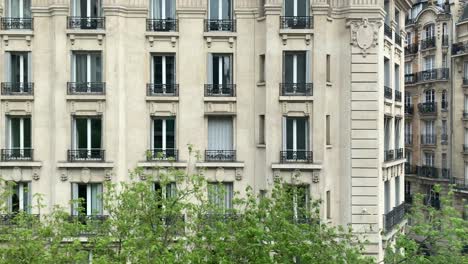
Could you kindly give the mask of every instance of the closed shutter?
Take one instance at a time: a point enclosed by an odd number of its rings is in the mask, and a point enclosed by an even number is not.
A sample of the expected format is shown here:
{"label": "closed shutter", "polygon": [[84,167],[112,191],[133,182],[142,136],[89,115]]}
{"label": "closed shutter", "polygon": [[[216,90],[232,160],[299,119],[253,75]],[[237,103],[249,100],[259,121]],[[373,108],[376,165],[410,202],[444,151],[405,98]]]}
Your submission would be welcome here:
{"label": "closed shutter", "polygon": [[208,123],[208,150],[232,150],[233,146],[233,129],[232,118],[228,117],[228,118],[223,117],[221,118],[218,117],[214,118],[209,118]]}

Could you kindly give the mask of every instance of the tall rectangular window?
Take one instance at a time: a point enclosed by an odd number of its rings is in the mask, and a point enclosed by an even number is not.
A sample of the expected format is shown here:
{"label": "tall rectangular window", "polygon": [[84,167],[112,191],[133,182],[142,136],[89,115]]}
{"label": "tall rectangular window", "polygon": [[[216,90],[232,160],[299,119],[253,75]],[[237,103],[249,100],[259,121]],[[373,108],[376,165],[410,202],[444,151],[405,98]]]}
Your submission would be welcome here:
{"label": "tall rectangular window", "polygon": [[3,160],[32,160],[32,138],[31,117],[27,116],[7,116],[7,132],[6,130],[7,140],[6,144],[8,149],[3,150],[2,157]]}
{"label": "tall rectangular window", "polygon": [[412,66],[410,62],[405,62],[405,75],[410,74],[412,74]]}
{"label": "tall rectangular window", "polygon": [[265,115],[259,115],[259,144],[265,144]]}
{"label": "tall rectangular window", "polygon": [[443,170],[448,168],[448,166],[447,153],[443,153],[441,154],[441,158],[442,168]]}
{"label": "tall rectangular window", "polygon": [[434,37],[434,24],[429,24],[431,25],[426,26],[425,31],[425,37],[426,39]]}
{"label": "tall rectangular window", "polygon": [[10,18],[31,18],[31,0],[6,0],[6,16]]}
{"label": "tall rectangular window", "polygon": [[310,203],[310,189],[308,185],[285,185],[285,191],[291,204],[290,208],[292,209],[292,214],[294,221],[301,223],[306,223],[309,217]]}
{"label": "tall rectangular window", "polygon": [[468,95],[465,95],[464,98],[464,113],[468,113]]}
{"label": "tall rectangular window", "polygon": [[233,208],[233,198],[234,194],[233,187],[233,183],[229,182],[225,182],[221,183],[208,183],[208,199],[209,203],[217,209],[221,211],[220,213],[227,213],[227,209],[228,210]]}
{"label": "tall rectangular window", "polygon": [[155,94],[170,95],[174,95],[176,91],[176,63],[174,54],[152,54],[151,69],[151,79],[152,89],[151,93]]}
{"label": "tall rectangular window", "polygon": [[467,146],[468,148],[468,128],[465,128],[464,131],[464,142],[465,146]]}
{"label": "tall rectangular window", "polygon": [[395,118],[395,143],[395,150],[401,149],[400,148],[400,143],[401,125],[401,119],[399,118]]}
{"label": "tall rectangular window", "polygon": [[327,54],[326,57],[326,80],[327,82],[331,82],[331,61],[330,61],[331,59],[330,54]]}
{"label": "tall rectangular window", "polygon": [[412,125],[411,121],[405,120],[405,144],[412,144]]}
{"label": "tall rectangular window", "polygon": [[151,143],[152,159],[161,159],[176,158],[177,153],[176,144],[175,137],[176,139],[176,133],[175,118],[156,118],[152,120],[152,139]]}
{"label": "tall rectangular window", "polygon": [[435,160],[434,153],[432,152],[424,152],[424,165],[429,167],[433,167],[435,162]]}
{"label": "tall rectangular window", "polygon": [[388,117],[385,117],[384,120],[384,150],[386,151],[390,150],[390,146],[391,128],[391,121],[392,119]]}
{"label": "tall rectangular window", "polygon": [[265,82],[265,55],[263,54],[259,56],[259,82]]}
{"label": "tall rectangular window", "polygon": [[69,88],[69,93],[101,93],[104,91],[104,87],[102,73],[102,60],[100,52],[74,52],[72,55],[72,77],[71,75],[72,82]]}
{"label": "tall rectangular window", "polygon": [[308,161],[311,159],[309,151],[309,125],[308,118],[302,117],[284,117],[283,122],[283,149],[282,160],[293,160]]}
{"label": "tall rectangular window", "polygon": [[331,145],[331,140],[330,136],[331,132],[330,121],[330,115],[326,115],[326,143],[327,145]]}
{"label": "tall rectangular window", "polygon": [[398,33],[400,30],[400,11],[397,9],[395,9],[395,21],[396,25],[395,28]]}
{"label": "tall rectangular window", "polygon": [[5,73],[5,80],[4,89],[3,93],[31,93],[32,87],[28,84],[32,81],[31,52],[5,52],[5,61],[4,65]]}
{"label": "tall rectangular window", "polygon": [[233,73],[233,69],[232,54],[223,54],[209,53],[208,56],[208,77],[207,75],[208,83],[207,92],[209,96],[214,95],[234,96]]}
{"label": "tall rectangular window", "polygon": [[425,71],[429,71],[433,69],[434,69],[435,65],[435,59],[434,55],[430,55],[432,56],[428,56],[424,57],[424,65],[423,63],[424,69]]}
{"label": "tall rectangular window", "polygon": [[284,15],[287,16],[291,17],[304,16],[309,16],[309,11],[310,7],[309,0],[292,0],[288,1],[284,1]]}
{"label": "tall rectangular window", "polygon": [[102,121],[100,116],[86,117],[80,117],[76,116],[73,120],[72,148],[72,154],[74,159],[77,160],[81,159],[86,160],[92,160],[94,159],[99,160],[103,159],[102,148]]}
{"label": "tall rectangular window", "polygon": [[389,212],[391,210],[390,199],[390,183],[387,179],[384,184],[384,212],[385,214]]}
{"label": "tall rectangular window", "polygon": [[231,117],[208,117],[208,144],[205,159],[208,161],[235,161],[236,159],[235,150],[233,150],[233,121]]}
{"label": "tall rectangular window", "polygon": [[384,58],[384,86],[389,87],[391,86],[390,81],[390,72],[391,68],[390,64],[390,60],[386,58]]}
{"label": "tall rectangular window", "polygon": [[284,52],[283,65],[283,82],[282,95],[292,95],[296,94],[305,95],[311,95],[311,60],[309,51],[293,51]]}
{"label": "tall rectangular window", "polygon": [[100,183],[72,183],[72,198],[74,202],[72,206],[72,215],[81,215],[81,214],[90,216],[91,215],[103,215],[103,206],[102,199],[103,185]]}
{"label": "tall rectangular window", "polygon": [[102,10],[100,9],[102,8],[101,4],[101,0],[72,0],[73,5],[72,8],[72,14],[74,17],[89,18],[94,18],[101,17]]}
{"label": "tall rectangular window", "polygon": [[448,68],[448,65],[447,54],[444,53],[442,57],[442,68]]}
{"label": "tall rectangular window", "polygon": [[155,19],[173,19],[176,17],[175,14],[175,0],[150,0],[150,18]]}
{"label": "tall rectangular window", "polygon": [[412,44],[412,33],[410,32],[408,32],[406,36],[406,39],[408,46]]}
{"label": "tall rectangular window", "polygon": [[468,61],[464,61],[464,73],[463,77],[465,81],[466,79],[465,84],[468,80]]}
{"label": "tall rectangular window", "polygon": [[15,182],[12,188],[11,192],[7,198],[7,208],[9,213],[18,213],[22,211],[29,213],[31,212],[31,183],[29,182]]}
{"label": "tall rectangular window", "polygon": [[401,188],[400,183],[401,185],[400,180],[400,176],[396,176],[398,177],[395,177],[395,206],[401,205],[400,204],[401,201],[400,196],[400,186]]}
{"label": "tall rectangular window", "polygon": [[394,86],[396,91],[400,91],[400,66],[397,64],[395,64],[394,67],[394,74],[395,82]]}
{"label": "tall rectangular window", "polygon": [[213,20],[216,20],[231,19],[232,15],[232,5],[231,0],[209,0],[209,18]]}
{"label": "tall rectangular window", "polygon": [[153,185],[153,188],[156,193],[157,198],[159,199],[168,198],[175,198],[177,193],[177,186],[175,182],[171,182],[165,185],[163,185],[159,182],[155,182]]}

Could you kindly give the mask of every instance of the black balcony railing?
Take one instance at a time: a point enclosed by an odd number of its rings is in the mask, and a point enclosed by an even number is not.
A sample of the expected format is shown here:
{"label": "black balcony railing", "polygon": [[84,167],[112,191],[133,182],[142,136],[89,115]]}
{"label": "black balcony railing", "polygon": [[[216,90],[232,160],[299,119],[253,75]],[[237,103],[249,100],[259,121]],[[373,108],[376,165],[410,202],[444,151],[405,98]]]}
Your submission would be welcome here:
{"label": "black balcony railing", "polygon": [[285,96],[312,96],[313,94],[313,84],[311,83],[281,83],[280,86],[280,95]]}
{"label": "black balcony railing", "polygon": [[423,204],[427,206],[430,206],[438,210],[441,208],[441,202],[439,198],[438,197],[434,197],[429,195],[426,195],[423,200]]}
{"label": "black balcony railing", "polygon": [[179,92],[179,85],[177,84],[147,84],[147,96],[178,96]]}
{"label": "black balcony railing", "polygon": [[4,161],[32,161],[33,159],[33,149],[29,148],[25,148],[21,149],[17,148],[15,149],[2,149],[1,152],[1,160]]}
{"label": "black balcony railing", "polygon": [[417,166],[415,166],[407,162],[405,164],[405,174],[417,174]]}
{"label": "black balcony railing", "polygon": [[388,38],[392,38],[392,30],[390,26],[391,25],[389,25],[385,23],[384,26],[384,32],[385,36],[390,37]]}
{"label": "black balcony railing", "polygon": [[436,39],[434,35],[433,37],[431,37],[421,40],[421,50],[432,48],[434,48],[436,45]]}
{"label": "black balcony railing", "polygon": [[33,223],[37,221],[39,223],[40,218],[40,214],[33,214],[21,215],[17,213],[10,213],[6,214],[0,214],[0,232],[6,231],[7,232],[9,231],[6,229],[9,229],[17,227],[24,227],[31,228],[33,224]]}
{"label": "black balcony railing", "polygon": [[105,29],[105,17],[68,17],[68,29]]}
{"label": "black balcony railing", "polygon": [[419,103],[418,106],[419,112],[422,114],[436,114],[437,112],[437,102],[427,102],[423,103]]}
{"label": "black balcony railing", "polygon": [[176,19],[147,19],[146,28],[147,31],[166,32],[172,31],[177,33],[178,29],[178,20]]}
{"label": "black balcony railing", "polygon": [[416,73],[416,82],[434,81],[437,80],[448,80],[449,76],[449,69],[447,68],[439,68],[435,69],[427,70]]}
{"label": "black balcony railing", "polygon": [[405,145],[412,145],[413,143],[413,134],[405,134]]}
{"label": "black balcony railing", "polygon": [[402,98],[401,91],[397,90],[395,90],[395,101],[400,102],[401,102]]}
{"label": "black balcony railing", "polygon": [[443,145],[447,145],[448,143],[448,134],[441,134],[441,144]]}
{"label": "black balcony railing", "polygon": [[410,18],[406,17],[405,22],[405,24],[406,26],[414,24],[416,20],[415,18]]}
{"label": "black balcony railing", "polygon": [[102,82],[68,82],[67,85],[67,93],[70,95],[104,95],[105,93],[106,83]]}
{"label": "black balcony railing", "polygon": [[393,95],[392,88],[388,87],[389,86],[384,86],[384,97],[388,99],[392,99]]}
{"label": "black balcony railing", "polygon": [[395,160],[396,159],[403,159],[404,157],[404,150],[403,148],[399,148],[395,150],[396,154]]}
{"label": "black balcony railing", "polygon": [[463,178],[457,178],[453,177],[450,179],[450,183],[454,185],[455,189],[459,189],[468,190],[468,180],[467,180]]}
{"label": "black balcony railing", "polygon": [[468,42],[460,42],[452,44],[452,53],[453,55],[457,55],[466,54],[464,53],[468,52]]}
{"label": "black balcony railing", "polygon": [[448,35],[443,35],[442,38],[442,46],[446,47],[449,46],[449,39]]}
{"label": "black balcony railing", "polygon": [[288,150],[286,151],[280,151],[280,163],[313,163],[313,152],[311,151],[298,151]]}
{"label": "black balcony railing", "polygon": [[384,153],[384,160],[385,162],[392,161],[395,159],[395,151],[393,150],[385,150]]}
{"label": "black balcony railing", "polygon": [[415,73],[411,73],[409,74],[405,74],[405,84],[413,84],[417,82],[417,77]]}
{"label": "black balcony railing", "polygon": [[440,174],[439,171],[441,171],[437,168],[432,166],[423,165],[425,166],[418,166],[416,167],[417,171],[417,175],[421,177],[429,178],[438,179]]}
{"label": "black balcony railing", "polygon": [[105,160],[105,150],[99,149],[79,149],[75,150],[68,150],[68,161],[71,162],[85,162],[92,161],[101,162]]}
{"label": "black balcony railing", "polygon": [[384,215],[383,221],[384,225],[384,231],[387,232],[391,231],[394,227],[400,223],[401,223],[404,218],[405,214],[405,207],[406,209],[405,203],[403,203],[395,207],[390,211]]}
{"label": "black balcony railing", "polygon": [[4,17],[2,18],[1,19],[1,29],[4,30],[21,30],[25,29],[28,30],[32,30],[34,25],[33,24],[33,18],[20,18],[8,17]]}
{"label": "black balcony railing", "polygon": [[236,96],[236,85],[234,84],[205,84],[205,96],[210,97],[214,96],[214,97],[218,96],[225,97],[232,97]]}
{"label": "black balcony railing", "polygon": [[205,30],[206,32],[215,31],[221,31],[236,32],[236,20],[232,19],[206,19],[205,22]]}
{"label": "black balcony railing", "polygon": [[34,83],[30,82],[3,82],[5,83],[1,83],[1,94],[4,95],[33,95],[34,93]]}
{"label": "black balcony railing", "polygon": [[178,150],[176,149],[167,149],[155,148],[157,149],[153,149],[147,150],[147,161],[166,161],[164,160],[178,161]]}
{"label": "black balcony railing", "polygon": [[395,33],[395,44],[401,47],[402,40],[401,35],[396,32]]}
{"label": "black balcony railing", "polygon": [[313,17],[311,16],[281,16],[280,19],[280,28],[283,29],[309,29],[313,28]]}
{"label": "black balcony railing", "polygon": [[433,134],[421,134],[421,144],[424,145],[435,145],[436,143],[437,136]]}
{"label": "black balcony railing", "polygon": [[414,112],[414,105],[412,104],[405,104],[405,114],[408,115],[412,115]]}
{"label": "black balcony railing", "polygon": [[228,162],[232,162],[236,161],[236,151],[234,150],[206,150],[205,153],[205,161],[213,161]]}
{"label": "black balcony railing", "polygon": [[106,215],[89,215],[80,214],[76,215],[71,215],[68,217],[68,221],[71,222],[76,222],[81,224],[82,226],[83,227],[78,230],[78,235],[85,236],[91,235],[104,234],[104,231],[102,227],[109,217]]}
{"label": "black balcony railing", "polygon": [[419,49],[419,45],[417,43],[413,43],[408,45],[405,47],[405,55],[415,54],[417,53]]}

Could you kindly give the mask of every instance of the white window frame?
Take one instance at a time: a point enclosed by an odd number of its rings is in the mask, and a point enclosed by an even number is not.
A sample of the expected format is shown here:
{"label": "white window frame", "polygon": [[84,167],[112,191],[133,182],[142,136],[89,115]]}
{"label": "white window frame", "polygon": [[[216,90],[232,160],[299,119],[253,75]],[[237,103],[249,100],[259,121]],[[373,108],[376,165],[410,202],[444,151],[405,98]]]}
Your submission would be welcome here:
{"label": "white window frame", "polygon": [[[100,16],[101,10],[100,11],[101,4],[102,6],[101,0],[85,0],[87,3],[86,16],[87,18],[91,18],[91,5],[93,1],[96,1],[99,8],[98,12],[98,16]],[[72,0],[73,2],[72,15],[76,17],[77,16],[82,16],[82,14],[78,14],[76,6],[80,5],[82,0]]]}
{"label": "white window frame", "polygon": [[156,120],[162,120],[162,150],[165,151],[167,150],[167,128],[166,124],[167,120],[174,120],[174,149],[175,151],[177,145],[176,128],[176,118],[160,117],[156,117],[151,119],[151,137],[150,144],[151,149],[155,149],[154,134],[154,124]]}
{"label": "white window frame", "polygon": [[424,102],[435,102],[436,98],[435,97],[435,90],[433,89],[426,89],[428,90],[424,91]]}
{"label": "white window frame", "polygon": [[[24,211],[28,213],[30,213],[31,208],[31,200],[32,202],[31,195],[31,182],[15,182],[16,186],[12,186],[13,189],[17,186],[18,186],[18,195],[19,211]],[[7,205],[7,210],[8,212],[13,213],[13,209],[12,194],[8,196]],[[24,200],[27,199],[27,205],[29,206],[28,208],[24,208]],[[24,192],[26,188],[27,192]]]}
{"label": "white window frame", "polygon": [[[311,148],[310,143],[309,135],[310,127],[309,129],[310,123],[309,118],[305,118],[306,123],[305,128],[306,129],[305,134],[305,141],[306,149],[304,150],[298,150],[297,147],[297,119],[298,118],[285,116],[283,119],[283,150],[286,151],[295,151],[293,152],[302,151],[307,151]],[[287,120],[292,118],[293,122],[293,149],[287,149]]]}
{"label": "white window frame", "polygon": [[[89,216],[93,215],[92,206],[92,185],[97,185],[99,192],[95,194],[98,195],[102,195],[103,191],[103,184],[101,183],[86,183],[86,203],[87,201],[86,215]],[[72,199],[77,201],[78,197],[78,191],[79,185],[85,185],[85,183],[72,183]],[[78,210],[78,205],[76,202],[72,204],[72,215],[76,216],[78,213],[77,208]],[[101,205],[101,211],[103,210],[102,205],[103,207],[103,202],[102,197],[96,196],[96,201],[98,201]],[[98,212],[101,213],[103,212]]]}
{"label": "white window frame", "polygon": [[208,17],[212,18],[211,17],[212,12],[214,12],[218,14],[218,19],[220,20],[227,19],[231,19],[232,15],[232,4],[233,6],[232,0],[229,0],[229,3],[231,7],[231,13],[228,18],[223,18],[223,9],[225,8],[222,3],[223,3],[223,0],[218,0],[218,10],[212,10],[211,5],[211,0],[208,0],[208,7],[209,5],[208,12],[209,12]]}

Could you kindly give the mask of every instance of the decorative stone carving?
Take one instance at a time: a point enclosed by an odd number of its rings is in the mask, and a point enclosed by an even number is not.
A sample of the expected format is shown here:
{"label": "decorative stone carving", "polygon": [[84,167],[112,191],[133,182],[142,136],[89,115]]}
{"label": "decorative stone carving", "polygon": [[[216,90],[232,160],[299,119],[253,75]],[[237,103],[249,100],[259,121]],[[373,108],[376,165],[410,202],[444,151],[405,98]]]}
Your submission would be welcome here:
{"label": "decorative stone carving", "polygon": [[66,169],[62,170],[61,169],[60,177],[62,181],[66,181],[68,180],[68,176],[67,171]]}
{"label": "decorative stone carving", "polygon": [[107,181],[111,181],[112,179],[113,174],[112,170],[106,170],[105,173],[105,180]]}
{"label": "decorative stone carving", "polygon": [[86,168],[83,168],[81,172],[81,181],[84,183],[88,183],[91,179],[91,174],[90,169]]}
{"label": "decorative stone carving", "polygon": [[35,168],[34,170],[33,168],[32,177],[35,181],[36,181],[40,179],[40,173],[39,169]]}
{"label": "decorative stone carving", "polygon": [[243,175],[243,171],[242,168],[236,168],[235,171],[235,179],[238,181],[242,180]]}
{"label": "decorative stone carving", "polygon": [[224,179],[225,171],[224,173],[224,168],[220,167],[218,168],[217,169],[215,175],[215,180],[220,181],[222,181]]}
{"label": "decorative stone carving", "polygon": [[16,166],[13,170],[12,177],[13,180],[17,182],[21,181],[22,179],[22,172],[21,168],[17,167]]}
{"label": "decorative stone carving", "polygon": [[315,183],[319,183],[319,171],[313,171],[312,178],[312,182]]}
{"label": "decorative stone carving", "polygon": [[274,181],[279,181],[280,179],[280,170],[274,170],[273,175]]}
{"label": "decorative stone carving", "polygon": [[374,47],[378,45],[379,28],[381,27],[382,23],[381,21],[370,21],[366,18],[359,20],[355,20],[348,22],[348,26],[350,26],[351,30],[351,44],[356,47],[360,48],[363,56],[366,57],[369,49]]}

